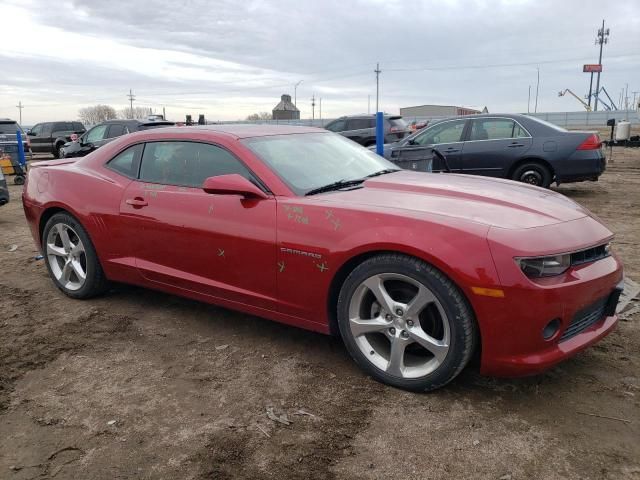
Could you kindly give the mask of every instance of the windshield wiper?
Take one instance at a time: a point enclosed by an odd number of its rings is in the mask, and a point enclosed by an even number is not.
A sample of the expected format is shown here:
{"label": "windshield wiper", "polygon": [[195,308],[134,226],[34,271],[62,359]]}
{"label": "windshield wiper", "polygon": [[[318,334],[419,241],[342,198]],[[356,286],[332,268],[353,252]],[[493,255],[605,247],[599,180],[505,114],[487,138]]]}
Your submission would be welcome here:
{"label": "windshield wiper", "polygon": [[400,169],[393,169],[389,168],[391,169],[384,169],[373,173],[366,176],[365,178],[370,178],[386,174],[396,172],[402,170]]}
{"label": "windshield wiper", "polygon": [[316,188],[312,189],[305,193],[305,196],[314,195],[320,193],[336,190],[343,188],[360,184],[364,182],[366,178],[365,179],[341,180]]}

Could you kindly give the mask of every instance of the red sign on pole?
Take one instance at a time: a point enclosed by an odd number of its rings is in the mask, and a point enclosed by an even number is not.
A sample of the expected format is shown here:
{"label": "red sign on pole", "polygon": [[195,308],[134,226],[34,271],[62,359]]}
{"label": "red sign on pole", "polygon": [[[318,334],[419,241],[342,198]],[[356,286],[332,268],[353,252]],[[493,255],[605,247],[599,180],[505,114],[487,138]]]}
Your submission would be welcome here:
{"label": "red sign on pole", "polygon": [[586,64],[584,65],[583,66],[583,72],[586,73],[595,73],[602,72],[602,64]]}

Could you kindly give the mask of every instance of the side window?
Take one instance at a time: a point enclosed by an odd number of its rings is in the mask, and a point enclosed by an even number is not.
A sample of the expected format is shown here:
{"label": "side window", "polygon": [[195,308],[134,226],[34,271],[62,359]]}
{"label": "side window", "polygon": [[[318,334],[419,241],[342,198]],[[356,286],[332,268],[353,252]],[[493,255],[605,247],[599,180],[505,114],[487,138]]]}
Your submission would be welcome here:
{"label": "side window", "polygon": [[370,124],[369,119],[351,119],[347,121],[347,130],[354,130],[365,129],[370,128]]}
{"label": "side window", "polygon": [[43,124],[42,125],[42,135],[45,136],[51,136],[53,129],[53,123],[45,123]]}
{"label": "side window", "polygon": [[526,138],[530,137],[530,134],[525,130],[519,124],[515,124],[513,138]]}
{"label": "side window", "polygon": [[124,135],[126,133],[125,130],[125,126],[122,124],[110,124],[108,132],[106,138],[112,138]]}
{"label": "side window", "polygon": [[103,125],[99,125],[91,129],[86,135],[85,139],[85,143],[93,143],[104,139],[106,131],[109,125],[104,123]]}
{"label": "side window", "polygon": [[30,131],[31,131],[33,135],[41,135],[43,128],[42,124],[38,124],[33,127],[32,127]]}
{"label": "side window", "polygon": [[179,142],[151,142],[146,144],[143,155],[140,176],[140,180],[153,183],[186,186],[200,188],[208,177],[230,174],[239,174],[248,179],[252,180],[252,175],[245,166],[225,149],[212,145],[193,142]]}
{"label": "side window", "polygon": [[345,120],[336,120],[327,126],[327,129],[334,132],[340,132],[345,130],[345,126],[346,124]]}
{"label": "side window", "polygon": [[66,123],[61,122],[57,122],[53,124],[53,132],[54,134],[60,132],[62,132],[66,130]]}
{"label": "side window", "polygon": [[139,144],[128,148],[109,161],[106,165],[108,168],[129,178],[135,179],[137,177],[139,166],[141,153],[143,148],[143,144]]}
{"label": "side window", "polygon": [[493,140],[515,138],[515,131],[518,126],[514,121],[506,119],[479,119],[473,120],[469,141],[480,140]]}
{"label": "side window", "polygon": [[466,120],[460,120],[458,121],[444,122],[433,126],[426,129],[420,134],[414,138],[414,142],[420,145],[427,145],[458,142],[461,140]]}

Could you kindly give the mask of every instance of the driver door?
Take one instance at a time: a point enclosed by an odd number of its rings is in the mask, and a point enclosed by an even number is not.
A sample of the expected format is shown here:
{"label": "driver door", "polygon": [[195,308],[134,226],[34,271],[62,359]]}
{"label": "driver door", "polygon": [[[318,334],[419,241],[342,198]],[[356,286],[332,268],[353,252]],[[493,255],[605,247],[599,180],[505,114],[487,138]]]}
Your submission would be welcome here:
{"label": "driver door", "polygon": [[[452,172],[457,173],[462,172],[462,154],[466,130],[467,120],[461,119],[438,123],[421,131],[421,133],[414,137],[412,143],[405,142],[402,146],[394,149],[391,154],[391,161],[396,162],[403,168],[416,169],[411,167],[413,163],[429,161],[433,158],[433,148],[437,148],[446,157],[448,165]],[[433,172],[446,171],[446,167],[441,160],[435,159],[431,168]]]}
{"label": "driver door", "polygon": [[139,178],[128,186],[121,201],[121,214],[135,219],[136,233],[132,239],[137,268],[143,277],[153,282],[271,310],[276,310],[276,200],[272,197],[265,199],[246,199],[239,195],[219,195],[205,193],[201,187],[207,177],[236,173],[256,182],[255,178],[242,162],[225,149],[215,145],[193,142],[164,141],[146,143],[142,157]]}

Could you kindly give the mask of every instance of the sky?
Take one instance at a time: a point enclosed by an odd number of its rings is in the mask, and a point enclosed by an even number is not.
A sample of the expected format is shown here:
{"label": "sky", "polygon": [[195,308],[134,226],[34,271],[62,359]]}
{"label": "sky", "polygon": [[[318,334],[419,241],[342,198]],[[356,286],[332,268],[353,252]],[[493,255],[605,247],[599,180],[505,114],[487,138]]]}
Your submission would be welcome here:
{"label": "sky", "polygon": [[604,48],[602,83],[616,102],[628,84],[629,99],[640,90],[640,0],[437,0],[124,0],[94,1],[0,0],[2,41],[0,51],[0,117],[19,118],[18,102],[23,103],[22,123],[29,126],[41,121],[78,119],[78,109],[100,103],[119,109],[127,107],[130,88],[135,96],[134,106],[146,106],[160,113],[164,107],[169,120],[183,120],[186,114],[204,114],[208,120],[240,120],[253,113],[272,110],[284,92],[294,97],[294,85],[300,81],[295,97],[303,119],[312,117],[311,97],[316,97],[315,118],[320,116],[318,102],[322,99],[322,118],[375,111],[376,94],[375,63],[380,63],[379,110],[397,114],[400,107],[427,104],[460,105],[504,113],[534,111],[538,70],[538,111],[581,111],[581,105],[571,96],[558,97],[558,91],[569,88],[582,97],[589,91],[589,74],[581,72],[583,63],[597,63],[596,33],[604,17],[611,34]]}

